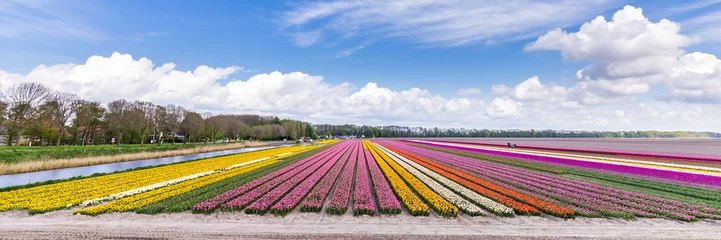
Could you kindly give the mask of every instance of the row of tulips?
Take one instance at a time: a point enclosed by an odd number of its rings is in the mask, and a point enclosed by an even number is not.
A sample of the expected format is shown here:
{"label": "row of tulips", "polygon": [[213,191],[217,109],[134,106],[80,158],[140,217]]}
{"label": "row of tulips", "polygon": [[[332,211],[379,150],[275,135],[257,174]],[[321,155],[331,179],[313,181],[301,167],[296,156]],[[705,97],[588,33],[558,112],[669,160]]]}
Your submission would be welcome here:
{"label": "row of tulips", "polygon": [[347,165],[350,159],[351,151],[346,151],[341,158],[341,159],[323,178],[313,189],[303,201],[300,205],[300,212],[320,212],[326,199],[335,183],[343,167]]}
{"label": "row of tulips", "polygon": [[354,145],[350,147],[351,155],[336,184],[332,195],[326,207],[326,213],[329,214],[342,215],[347,211],[355,173],[360,146],[358,141],[353,141]]}
{"label": "row of tulips", "polygon": [[332,154],[326,155],[321,158],[310,161],[311,165],[306,168],[302,168],[294,169],[277,178],[273,179],[222,205],[222,210],[230,211],[237,210],[241,210],[247,207],[246,213],[258,213],[263,214],[272,203],[272,200],[282,197],[283,193],[294,186],[330,161],[337,160],[337,155],[341,154],[345,149],[345,144],[341,143],[338,150]]}
{"label": "row of tulips", "polygon": [[278,215],[285,215],[294,209],[297,205],[308,193],[326,174],[329,170],[342,161],[338,155],[334,156],[321,167],[308,175],[300,174],[297,175],[277,187],[262,197],[252,204],[246,209],[246,213],[250,213],[263,214],[270,208],[271,213]]}
{"label": "row of tulips", "polygon": [[700,211],[712,210],[701,206],[692,207],[687,205],[680,205],[676,202],[671,200],[665,200],[641,194],[610,188],[588,183],[574,180],[560,179],[554,176],[540,175],[533,179],[539,179],[535,182],[541,182],[558,186],[558,189],[565,189],[571,191],[587,191],[593,194],[597,194],[599,199],[609,202],[644,211],[654,213],[657,215],[687,221],[695,221],[694,217],[703,218],[716,218],[720,216],[715,216]]}
{"label": "row of tulips", "polygon": [[219,173],[202,177],[187,181],[167,187],[161,188],[124,198],[111,203],[82,209],[74,212],[85,215],[95,215],[108,212],[120,212],[133,211],[140,208],[163,200],[175,196],[188,192],[231,177],[246,173],[253,170],[275,163],[278,160],[266,160],[268,161],[259,162]]}
{"label": "row of tulips", "polygon": [[371,189],[370,181],[368,175],[368,161],[370,157],[370,154],[366,155],[366,151],[361,147],[357,150],[359,151],[358,158],[358,162],[356,171],[354,188],[353,193],[353,212],[356,216],[365,214],[366,215],[375,215],[376,210]]}
{"label": "row of tulips", "polygon": [[[419,165],[445,178],[449,179],[466,188],[470,189],[484,196],[484,200],[483,204],[479,201],[474,201],[480,206],[484,206],[488,209],[488,205],[495,203],[499,203],[512,208],[516,214],[525,215],[540,215],[540,211],[533,207],[517,201],[504,195],[498,193],[465,179],[454,174],[451,172],[458,172],[458,171],[448,168],[439,164],[437,165],[433,162],[408,153],[388,145],[389,149],[410,160],[415,164]],[[449,185],[448,187],[457,191],[458,187],[454,187],[454,185]],[[391,143],[383,143],[387,145]]]}
{"label": "row of tulips", "polygon": [[42,213],[77,205],[90,200],[103,198],[111,195],[145,187],[151,185],[200,173],[226,168],[239,163],[281,154],[288,152],[297,152],[310,149],[315,147],[284,147],[226,156],[169,165],[140,170],[64,182],[4,192],[0,193],[0,211],[12,209],[26,209],[31,213]]}
{"label": "row of tulips", "polygon": [[[369,151],[384,174],[391,186],[393,191],[403,205],[409,212],[412,216],[426,216],[430,215],[430,208],[414,193],[401,176],[399,176],[389,164],[385,158],[371,144],[364,141]],[[381,200],[380,193],[379,196],[379,201]]]}
{"label": "row of tulips", "polygon": [[617,164],[598,162],[585,161],[549,156],[535,155],[486,149],[479,149],[470,147],[454,146],[450,146],[445,143],[425,143],[432,145],[490,155],[530,160],[533,161],[558,164],[580,168],[604,170],[619,173],[662,178],[675,181],[704,184],[713,186],[717,186],[721,185],[721,176],[716,176],[708,175],[657,169]]}
{"label": "row of tulips", "polygon": [[650,217],[662,216],[687,221],[694,221],[698,218],[712,218],[712,212],[693,212],[692,209],[703,209],[702,206],[687,208],[670,207],[663,209],[658,206],[679,206],[668,204],[673,203],[641,194],[600,186],[593,184],[566,179],[553,175],[536,173],[521,169],[475,160],[449,154],[435,153],[435,159],[446,164],[472,172],[480,176],[511,185],[529,191],[583,208],[611,216],[631,218],[635,216]]}
{"label": "row of tulips", "polygon": [[564,218],[569,218],[574,216],[574,211],[570,209],[520,193],[457,170],[429,160],[419,155],[427,155],[433,151],[426,149],[413,147],[388,141],[387,145],[393,146],[392,150],[404,155],[410,159],[443,175],[490,198],[514,209],[519,214],[529,214],[534,215],[539,214],[539,209],[545,213]]}
{"label": "row of tulips", "polygon": [[[414,163],[403,157],[381,146],[378,146],[383,152],[398,164],[406,169],[410,173],[416,177],[430,188],[452,204],[456,206],[462,211],[472,216],[482,216],[487,214],[480,208],[459,195],[460,194],[480,205],[495,214],[502,216],[513,216],[513,210],[509,208],[482,196],[466,188],[461,186],[454,182],[431,171]],[[458,194],[454,193],[455,190]]]}
{"label": "row of tulips", "polygon": [[375,160],[379,161],[381,160],[390,166],[401,178],[409,186],[430,206],[440,215],[446,217],[453,217],[457,216],[459,209],[430,188],[426,184],[400,165],[379,149],[377,145],[373,144],[371,146],[371,151],[375,151],[380,157]]}
{"label": "row of tulips", "polygon": [[331,146],[323,146],[297,154],[283,156],[276,162],[270,165],[250,171],[250,172],[234,176],[179,195],[167,198],[159,202],[148,205],[138,209],[134,212],[141,214],[174,213],[183,212],[191,210],[193,206],[199,203],[235,188],[290,165],[329,148]]}
{"label": "row of tulips", "polygon": [[[573,192],[559,191],[550,188],[553,186],[539,186],[532,180],[528,180],[520,176],[510,175],[506,172],[501,172],[498,170],[490,170],[482,165],[487,163],[471,159],[465,159],[451,155],[432,153],[429,157],[444,164],[451,166],[475,175],[481,178],[491,180],[507,188],[517,191],[521,189],[530,191],[533,195],[538,197],[555,199],[562,202],[566,202],[572,205],[572,209],[576,212],[586,212],[586,211],[603,213],[601,215],[624,218],[634,218],[634,215],[626,211],[620,206],[606,202],[601,201],[590,195],[584,194],[580,194]],[[528,176],[539,175],[527,173]],[[649,214],[638,213],[641,215],[651,215]]]}
{"label": "row of tulips", "polygon": [[[615,150],[607,150],[583,148],[560,147],[525,145],[518,145],[517,147],[523,148],[547,150],[589,153],[600,154],[604,154],[624,156],[654,157],[661,158],[680,159],[703,162],[710,162],[721,163],[721,157],[715,156],[706,156],[682,154],[657,153]],[[505,146],[505,144],[487,143],[464,141],[440,140],[435,140],[439,142],[444,142],[468,144],[488,145],[493,146]]]}
{"label": "row of tulips", "polygon": [[372,188],[377,198],[379,211],[383,214],[398,214],[402,212],[401,205],[393,190],[386,179],[378,164],[369,150],[367,146],[368,142],[363,140],[364,151],[364,155],[368,164],[368,168],[372,183]]}
{"label": "row of tulips", "polygon": [[334,145],[334,146],[319,153],[313,155],[303,160],[299,161],[281,169],[233,189],[225,192],[212,198],[197,204],[193,206],[192,211],[198,213],[209,213],[219,208],[227,202],[262,185],[273,185],[271,186],[265,186],[267,189],[274,186],[293,175],[288,173],[293,171],[295,172],[300,171],[312,165],[318,159],[326,156],[330,154],[336,154],[344,149],[338,145]]}

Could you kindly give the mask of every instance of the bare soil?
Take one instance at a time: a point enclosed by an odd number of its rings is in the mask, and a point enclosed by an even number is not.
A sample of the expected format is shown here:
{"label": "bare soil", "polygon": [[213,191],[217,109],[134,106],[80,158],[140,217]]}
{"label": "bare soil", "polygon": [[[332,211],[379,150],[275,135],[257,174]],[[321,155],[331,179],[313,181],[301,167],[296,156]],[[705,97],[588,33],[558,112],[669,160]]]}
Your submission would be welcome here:
{"label": "bare soil", "polygon": [[456,218],[426,217],[415,217],[404,214],[393,216],[364,216],[354,217],[350,212],[342,216],[331,216],[324,214],[294,212],[284,217],[249,215],[242,213],[220,213],[205,215],[187,213],[148,215],[129,213],[104,214],[96,217],[73,215],[70,209],[39,215],[28,216],[26,212],[16,211],[0,213],[0,239],[131,239],[237,239],[241,238],[284,239],[355,239],[359,238],[414,239],[575,239],[583,238],[604,239],[718,239],[721,234],[721,221],[706,221],[687,223],[664,219],[644,219],[632,220],[579,218],[568,220],[547,216],[518,216],[513,218],[460,216]]}

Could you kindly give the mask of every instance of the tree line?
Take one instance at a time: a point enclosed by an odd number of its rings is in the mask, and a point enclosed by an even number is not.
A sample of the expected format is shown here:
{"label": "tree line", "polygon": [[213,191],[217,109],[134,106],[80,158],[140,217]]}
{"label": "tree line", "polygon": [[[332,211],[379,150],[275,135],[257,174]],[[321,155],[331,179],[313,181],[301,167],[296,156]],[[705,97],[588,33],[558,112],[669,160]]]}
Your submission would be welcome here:
{"label": "tree line", "polygon": [[457,137],[480,138],[677,138],[681,137],[704,138],[721,138],[721,134],[717,133],[709,132],[669,131],[671,132],[657,131],[579,131],[557,130],[500,130],[478,129],[454,128],[431,128],[400,126],[374,126],[345,124],[343,125],[315,124],[317,134],[323,136],[350,136],[374,138],[403,138],[416,137],[420,138],[429,137]]}
{"label": "tree line", "polygon": [[263,140],[298,139],[305,137],[317,137],[310,123],[289,119],[280,119],[274,116],[266,116],[243,114],[215,114],[208,112],[195,112],[172,104],[163,106],[144,101],[130,101],[123,99],[114,100],[103,106],[100,102],[84,100],[72,93],[55,91],[39,83],[30,82],[16,85],[3,89],[0,104],[0,120],[7,145],[31,144],[40,145],[66,145],[155,143],[170,142],[210,142],[248,139]]}

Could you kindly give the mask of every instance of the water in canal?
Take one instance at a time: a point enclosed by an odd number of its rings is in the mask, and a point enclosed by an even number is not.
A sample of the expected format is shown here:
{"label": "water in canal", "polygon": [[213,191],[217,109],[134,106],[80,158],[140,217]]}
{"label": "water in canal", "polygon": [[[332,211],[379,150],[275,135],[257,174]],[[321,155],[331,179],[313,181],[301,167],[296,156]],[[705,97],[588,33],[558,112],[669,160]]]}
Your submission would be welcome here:
{"label": "water in canal", "polygon": [[258,147],[236,149],[180,156],[159,158],[104,164],[89,166],[49,170],[17,174],[7,175],[0,175],[0,187],[4,187],[27,184],[52,180],[64,179],[79,176],[87,176],[98,173],[106,173],[142,167],[159,165],[186,161],[219,156],[253,151],[280,147],[288,145],[282,145],[278,146]]}

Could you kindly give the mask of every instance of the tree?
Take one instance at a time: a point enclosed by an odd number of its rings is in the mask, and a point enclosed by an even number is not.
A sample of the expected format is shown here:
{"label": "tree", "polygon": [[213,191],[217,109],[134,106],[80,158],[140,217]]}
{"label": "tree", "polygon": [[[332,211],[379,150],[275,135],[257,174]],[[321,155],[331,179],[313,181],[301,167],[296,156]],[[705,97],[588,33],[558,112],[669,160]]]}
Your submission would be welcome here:
{"label": "tree", "polygon": [[105,115],[106,110],[101,106],[99,102],[93,102],[82,100],[77,102],[76,116],[72,124],[75,129],[75,135],[79,133],[77,132],[82,130],[81,145],[84,145],[88,143],[91,138],[92,140],[97,128],[103,124],[103,119]]}
{"label": "tree", "polygon": [[60,92],[54,92],[48,96],[48,109],[52,120],[56,126],[58,130],[56,138],[56,146],[60,145],[62,137],[66,129],[66,126],[71,117],[75,114],[77,109],[79,105],[79,99],[76,94]]}
{"label": "tree", "polygon": [[3,92],[3,95],[9,103],[10,107],[8,114],[8,119],[14,124],[18,131],[16,138],[16,144],[20,144],[20,141],[23,130],[36,119],[39,114],[38,106],[44,103],[50,91],[43,84],[31,82],[32,83],[24,83],[10,87]]}
{"label": "tree", "polygon": [[132,104],[123,99],[113,101],[108,104],[108,113],[106,114],[106,118],[109,126],[112,130],[114,134],[118,136],[116,141],[118,145],[122,139],[124,131],[128,128],[129,124],[129,113],[132,109]]}
{"label": "tree", "polygon": [[306,136],[308,136],[310,138],[317,138],[317,135],[312,125],[311,124],[307,124],[306,127],[306,131],[305,129]]}
{"label": "tree", "polygon": [[175,144],[175,137],[177,132],[180,131],[181,121],[182,123],[184,119],[186,114],[186,110],[179,106],[171,105],[166,106],[165,108],[167,112],[167,118],[166,123],[167,128],[172,132],[171,140],[172,144]]}
{"label": "tree", "polygon": [[204,127],[204,121],[200,114],[190,111],[185,114],[185,118],[183,120],[180,124],[180,128],[182,132],[186,134],[186,141],[188,140],[189,136],[193,136],[195,140]]}

